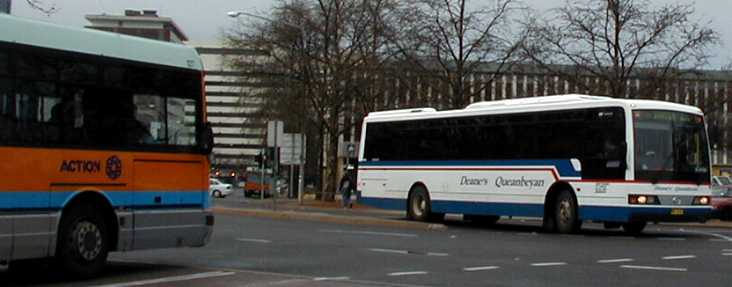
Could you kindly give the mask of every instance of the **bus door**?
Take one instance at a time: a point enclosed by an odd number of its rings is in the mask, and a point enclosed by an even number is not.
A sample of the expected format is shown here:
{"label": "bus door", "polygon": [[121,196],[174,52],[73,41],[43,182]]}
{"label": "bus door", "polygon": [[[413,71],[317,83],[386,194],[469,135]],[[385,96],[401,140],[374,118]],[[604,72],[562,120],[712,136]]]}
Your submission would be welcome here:
{"label": "bus door", "polygon": [[9,192],[0,191],[0,262],[10,259],[9,258],[12,245],[12,219],[9,213],[11,200],[10,198],[11,196]]}
{"label": "bus door", "polygon": [[47,191],[30,191],[14,192],[13,207],[17,210],[21,211],[14,214],[13,218],[12,229],[13,236],[12,257],[13,260],[29,258],[35,258],[49,256],[49,245],[52,237],[51,226],[55,222],[50,219],[57,215],[59,211],[51,211],[50,206],[50,189],[56,188],[51,185]]}

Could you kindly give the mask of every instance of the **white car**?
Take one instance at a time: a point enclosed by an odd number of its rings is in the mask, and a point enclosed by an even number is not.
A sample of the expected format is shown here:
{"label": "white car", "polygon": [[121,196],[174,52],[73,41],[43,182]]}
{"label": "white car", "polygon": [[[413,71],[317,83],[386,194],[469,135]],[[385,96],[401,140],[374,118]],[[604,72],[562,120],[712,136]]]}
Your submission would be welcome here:
{"label": "white car", "polygon": [[223,198],[231,194],[233,190],[232,185],[227,183],[223,183],[217,179],[211,178],[210,179],[210,183],[209,192],[212,197]]}

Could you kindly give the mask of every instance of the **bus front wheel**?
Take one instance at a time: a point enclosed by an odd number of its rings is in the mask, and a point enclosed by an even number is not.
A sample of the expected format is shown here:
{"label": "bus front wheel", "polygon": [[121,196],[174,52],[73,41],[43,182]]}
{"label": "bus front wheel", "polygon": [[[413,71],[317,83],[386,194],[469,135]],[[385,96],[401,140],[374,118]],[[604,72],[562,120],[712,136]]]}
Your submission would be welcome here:
{"label": "bus front wheel", "polygon": [[407,212],[409,219],[413,220],[422,221],[438,221],[445,216],[444,214],[438,213],[432,213],[431,208],[431,203],[429,195],[427,191],[424,187],[420,186],[416,186],[411,193],[408,201]]}
{"label": "bus front wheel", "polygon": [[71,276],[81,278],[87,278],[93,276],[102,270],[105,264],[109,250],[108,242],[107,229],[102,215],[89,204],[83,204],[74,206],[63,216],[60,224],[56,255],[58,262]]}
{"label": "bus front wheel", "polygon": [[574,233],[578,231],[580,227],[580,223],[578,219],[577,204],[571,193],[567,191],[561,191],[556,198],[554,218],[557,232],[564,234]]}

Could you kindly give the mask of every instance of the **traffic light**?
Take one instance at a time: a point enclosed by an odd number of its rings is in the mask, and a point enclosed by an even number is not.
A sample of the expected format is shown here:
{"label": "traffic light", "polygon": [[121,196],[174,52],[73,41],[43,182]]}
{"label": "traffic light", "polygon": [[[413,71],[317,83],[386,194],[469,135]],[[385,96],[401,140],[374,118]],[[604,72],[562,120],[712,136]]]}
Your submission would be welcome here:
{"label": "traffic light", "polygon": [[255,154],[254,161],[259,165],[261,165],[262,161],[262,157],[261,154],[257,154],[256,156]]}

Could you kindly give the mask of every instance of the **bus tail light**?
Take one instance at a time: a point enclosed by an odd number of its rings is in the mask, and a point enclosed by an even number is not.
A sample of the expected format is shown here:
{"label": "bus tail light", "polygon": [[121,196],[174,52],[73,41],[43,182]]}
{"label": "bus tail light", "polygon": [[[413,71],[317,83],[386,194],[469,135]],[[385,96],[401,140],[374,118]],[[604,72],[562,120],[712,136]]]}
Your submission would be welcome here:
{"label": "bus tail light", "polygon": [[710,198],[707,196],[695,196],[693,200],[693,205],[709,205],[710,203]]}
{"label": "bus tail light", "polygon": [[657,196],[653,195],[629,195],[628,198],[628,203],[630,204],[645,205],[655,205],[660,204],[660,202]]}

